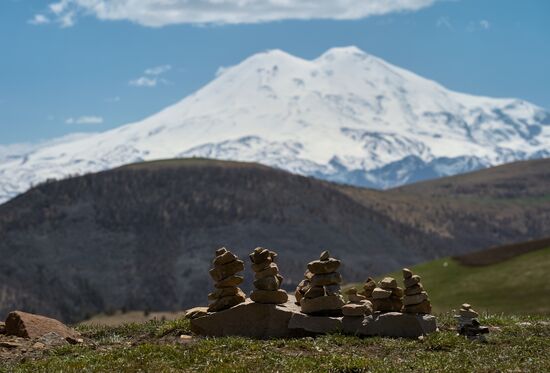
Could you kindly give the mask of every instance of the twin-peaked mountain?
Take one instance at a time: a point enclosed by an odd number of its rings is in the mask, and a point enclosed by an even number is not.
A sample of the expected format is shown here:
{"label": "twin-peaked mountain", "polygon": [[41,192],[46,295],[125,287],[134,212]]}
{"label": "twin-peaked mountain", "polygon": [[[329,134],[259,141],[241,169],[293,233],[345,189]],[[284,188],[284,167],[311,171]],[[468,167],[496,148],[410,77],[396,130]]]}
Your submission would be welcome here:
{"label": "twin-peaked mountain", "polygon": [[481,97],[454,92],[434,82],[397,67],[353,47],[332,49],[313,60],[300,59],[277,49],[254,55],[236,66],[226,69],[209,84],[181,101],[144,120],[102,133],[63,140],[25,152],[0,156],[0,201],[8,199],[24,191],[31,185],[47,179],[103,170],[139,161],[182,157],[200,157],[257,162],[296,173],[359,186],[386,188],[435,177],[455,174],[512,161],[548,157],[550,153],[550,112],[522,100]]}

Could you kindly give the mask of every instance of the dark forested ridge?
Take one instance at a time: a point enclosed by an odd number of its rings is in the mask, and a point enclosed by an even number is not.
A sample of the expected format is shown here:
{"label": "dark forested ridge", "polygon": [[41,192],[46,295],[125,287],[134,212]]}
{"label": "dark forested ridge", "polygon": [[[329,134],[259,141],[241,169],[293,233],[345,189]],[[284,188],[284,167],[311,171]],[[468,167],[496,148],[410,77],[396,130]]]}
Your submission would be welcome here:
{"label": "dark forested ridge", "polygon": [[[212,285],[207,272],[215,249],[226,244],[248,263],[247,255],[255,246],[267,246],[279,252],[280,266],[288,290],[301,279],[307,262],[317,257],[321,250],[328,249],[343,261],[342,274],[347,282],[361,280],[367,276],[441,256],[454,255],[492,245],[550,235],[550,187],[547,181],[548,163],[536,167],[541,176],[528,167],[521,167],[506,178],[484,178],[464,184],[461,180],[471,180],[471,174],[383,192],[342,186],[291,174],[256,164],[190,159],[141,163],[103,172],[42,184],[0,206],[0,318],[14,308],[51,315],[68,321],[79,320],[96,313],[117,309],[177,310],[189,306],[206,303],[206,294]],[[540,180],[545,184],[531,187],[527,192],[511,179],[528,180],[529,185]],[[503,191],[509,184],[515,194],[511,197]],[[529,178],[519,175],[526,168],[532,171]],[[249,281],[253,275],[247,268],[246,276]],[[488,195],[487,190],[500,191]]]}

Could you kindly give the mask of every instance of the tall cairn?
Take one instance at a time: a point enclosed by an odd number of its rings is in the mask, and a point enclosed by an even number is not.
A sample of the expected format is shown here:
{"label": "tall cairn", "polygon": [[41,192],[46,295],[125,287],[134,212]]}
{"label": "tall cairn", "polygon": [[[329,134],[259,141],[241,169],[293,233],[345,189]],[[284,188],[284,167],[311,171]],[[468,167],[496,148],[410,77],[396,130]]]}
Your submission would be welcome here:
{"label": "tall cairn", "polygon": [[345,304],[340,292],[340,284],[342,281],[342,277],[337,271],[340,265],[340,261],[330,257],[329,251],[324,251],[320,256],[319,260],[308,263],[308,270],[305,275],[307,281],[307,285],[303,286],[300,291],[303,295],[300,300],[301,311],[306,314],[323,315],[341,315],[341,307]]}
{"label": "tall cairn", "polygon": [[424,289],[420,281],[421,277],[413,274],[411,270],[407,268],[403,268],[402,272],[404,277],[405,293],[403,300],[404,307],[403,312],[406,313],[418,313],[427,314],[431,313],[431,304],[427,293]]}
{"label": "tall cairn", "polygon": [[278,267],[276,263],[277,254],[274,252],[258,246],[249,256],[252,263],[252,269],[255,273],[255,279],[254,283],[255,290],[253,290],[250,296],[251,300],[257,303],[270,304],[282,304],[288,302],[288,296],[286,292],[280,288],[283,278],[279,273]]}
{"label": "tall cairn", "polygon": [[216,312],[230,308],[245,301],[246,297],[244,292],[237,286],[243,282],[243,277],[236,274],[244,270],[244,262],[240,260],[232,253],[225,248],[220,248],[215,253],[216,257],[213,261],[214,266],[209,272],[214,281],[216,290],[208,295],[208,299],[213,302],[208,307],[208,312]]}
{"label": "tall cairn", "polygon": [[403,289],[397,286],[397,281],[391,277],[386,277],[380,281],[379,285],[373,290],[372,295],[373,300],[372,301],[374,311],[383,313],[386,312],[400,312],[403,305],[402,301],[403,293]]}

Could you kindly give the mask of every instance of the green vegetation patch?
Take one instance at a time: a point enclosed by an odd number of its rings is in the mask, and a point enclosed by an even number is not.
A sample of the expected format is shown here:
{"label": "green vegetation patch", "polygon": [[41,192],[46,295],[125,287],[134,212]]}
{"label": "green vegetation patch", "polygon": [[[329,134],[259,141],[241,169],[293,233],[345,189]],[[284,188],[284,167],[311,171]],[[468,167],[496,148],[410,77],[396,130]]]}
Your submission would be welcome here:
{"label": "green vegetation patch", "polygon": [[0,372],[175,372],[179,371],[192,372],[347,372],[446,371],[466,372],[479,371],[550,371],[550,319],[543,317],[517,317],[493,316],[482,318],[481,322],[493,321],[499,325],[489,336],[488,344],[470,341],[456,335],[451,314],[439,315],[441,332],[419,339],[363,338],[334,334],[314,338],[259,340],[239,337],[209,338],[196,337],[181,339],[178,334],[183,332],[189,333],[187,321],[135,324],[116,328],[94,327],[80,328],[87,338],[85,345],[67,346],[53,350],[36,360],[0,365]]}

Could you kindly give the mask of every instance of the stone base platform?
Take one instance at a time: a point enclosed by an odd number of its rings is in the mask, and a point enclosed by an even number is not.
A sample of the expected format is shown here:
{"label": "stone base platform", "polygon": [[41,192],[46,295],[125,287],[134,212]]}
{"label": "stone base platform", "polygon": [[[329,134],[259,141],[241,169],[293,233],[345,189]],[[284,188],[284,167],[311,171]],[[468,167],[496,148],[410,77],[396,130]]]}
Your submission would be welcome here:
{"label": "stone base platform", "polygon": [[336,317],[312,316],[301,313],[300,308],[291,301],[281,305],[260,304],[248,301],[221,312],[211,313],[191,320],[191,328],[194,333],[207,336],[243,336],[262,339],[271,338],[296,337],[308,336],[335,332],[339,332],[352,335],[414,338],[437,331],[436,319],[434,315],[408,314],[393,312],[362,317]]}

